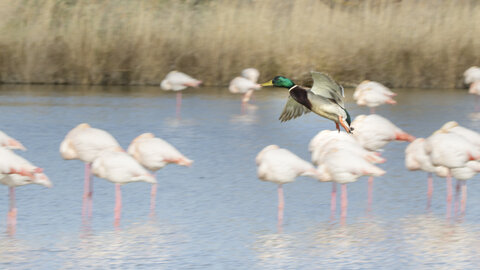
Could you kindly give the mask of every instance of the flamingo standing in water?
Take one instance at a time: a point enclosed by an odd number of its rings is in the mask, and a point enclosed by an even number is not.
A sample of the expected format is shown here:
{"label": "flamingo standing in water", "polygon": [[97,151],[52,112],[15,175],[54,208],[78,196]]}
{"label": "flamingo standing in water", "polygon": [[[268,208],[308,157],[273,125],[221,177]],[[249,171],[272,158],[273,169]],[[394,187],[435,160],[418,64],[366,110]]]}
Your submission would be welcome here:
{"label": "flamingo standing in water", "polygon": [[[388,143],[392,141],[407,141],[412,142],[415,138],[415,137],[403,131],[387,119],[381,116],[374,114],[368,115],[358,115],[352,123],[352,126],[356,129],[352,136],[366,149],[372,151],[377,151],[384,147]],[[373,176],[371,176],[368,181],[368,204],[370,205],[372,200],[373,186]]]}
{"label": "flamingo standing in water", "polygon": [[[384,163],[386,160],[380,156],[380,154],[376,152],[366,150],[355,140],[353,136],[349,135],[345,132],[339,132],[328,130],[322,130],[310,142],[309,149],[312,154],[312,163],[317,166],[322,164],[325,160],[329,158],[329,154],[334,150],[335,151],[341,150],[348,151],[363,158],[367,161],[373,163]],[[331,216],[334,217],[336,208],[336,182],[332,180],[331,207]]]}
{"label": "flamingo standing in water", "polygon": [[440,129],[432,134],[431,136],[426,139],[425,148],[426,153],[430,156],[431,161],[434,166],[443,166],[448,168],[449,170],[447,177],[447,215],[449,217],[452,198],[452,183],[451,179],[452,173],[452,169],[466,167],[467,162],[480,159],[480,151],[476,146],[460,135],[450,132],[445,129]]}
{"label": "flamingo standing in water", "polygon": [[32,164],[28,161],[7,148],[0,147],[0,184],[3,184],[9,187],[9,193],[10,201],[8,217],[8,224],[15,229],[17,210],[15,204],[15,187],[30,184],[36,184],[43,185],[47,187],[51,187],[51,183],[47,176],[44,174],[42,169]]}
{"label": "flamingo standing in water", "polygon": [[182,97],[181,91],[188,87],[198,87],[202,82],[202,81],[195,79],[188,75],[184,73],[176,71],[169,72],[159,86],[164,90],[170,90],[177,91],[176,98],[177,103],[176,104],[176,109],[177,117],[179,116],[180,112]]}
{"label": "flamingo standing in water", "polygon": [[260,89],[261,85],[256,83],[258,79],[259,73],[257,69],[251,68],[247,68],[242,71],[242,77],[236,77],[230,82],[229,87],[229,91],[232,93],[244,93],[242,100],[242,108],[250,99],[254,91]]}
{"label": "flamingo standing in water", "polygon": [[291,152],[276,145],[269,145],[262,149],[256,156],[256,163],[258,167],[257,172],[259,180],[268,181],[278,184],[278,228],[281,230],[283,219],[284,199],[283,192],[283,184],[293,182],[297,176],[309,176],[316,177],[318,173],[312,164],[300,158]]}
{"label": "flamingo standing in water", "polygon": [[393,98],[396,94],[386,87],[380,83],[374,81],[370,81],[366,80],[359,84],[356,88],[353,96],[359,106],[369,106],[371,114],[375,113],[375,107],[379,106],[383,104],[396,104],[396,102]]}
{"label": "flamingo standing in water", "polygon": [[[151,133],[145,133],[140,135],[133,140],[128,148],[127,152],[131,155],[142,165],[149,170],[155,172],[168,164],[172,163],[184,166],[191,166],[193,161],[187,158],[183,155],[173,146],[167,142],[159,138],[157,138]],[[151,191],[151,212],[154,213],[157,185],[153,183]]]}
{"label": "flamingo standing in water", "polygon": [[[455,121],[451,121],[444,124],[441,129],[442,131],[459,135],[461,136],[475,146],[478,151],[480,151],[480,134],[472,130],[461,126]],[[452,176],[457,179],[456,192],[456,199],[460,190],[460,186],[462,185],[462,197],[465,189],[465,197],[466,195],[466,182],[461,180],[466,180],[471,178],[473,176],[472,172],[478,167],[475,163],[471,162],[467,162],[462,170],[461,168],[452,169]],[[454,171],[458,177],[454,177]]]}
{"label": "flamingo standing in water", "polygon": [[85,165],[84,196],[83,195],[84,206],[84,211],[91,212],[91,206],[92,202],[93,186],[91,174],[91,164],[102,152],[107,150],[116,151],[123,151],[123,150],[115,138],[107,132],[101,129],[93,128],[88,123],[82,123],[77,126],[68,133],[60,145],[60,153],[62,157],[67,160],[77,159],[83,161]]}
{"label": "flamingo standing in water", "polygon": [[132,182],[137,182],[141,181],[153,184],[157,183],[154,176],[151,174],[130,155],[122,151],[104,151],[92,162],[92,170],[93,174],[100,178],[103,178],[111,182],[115,183],[116,195],[116,200],[114,212],[115,214],[115,224],[119,225],[121,213],[122,200],[121,197],[121,185]]}
{"label": "flamingo standing in water", "polygon": [[425,138],[417,138],[408,145],[405,151],[405,165],[407,169],[412,171],[417,170],[422,170],[428,173],[428,177],[427,202],[427,208],[429,208],[431,204],[431,200],[433,192],[433,178],[432,174],[435,173],[441,177],[447,177],[448,173],[448,168],[441,166],[434,166],[430,160],[430,156],[426,153],[425,148]]}
{"label": "flamingo standing in water", "polygon": [[347,207],[348,203],[347,198],[347,183],[355,182],[359,177],[364,175],[375,176],[380,176],[386,173],[385,171],[368,162],[365,158],[345,149],[341,150],[332,148],[329,152],[328,155],[318,167],[319,176],[318,179],[323,182],[332,181],[336,182],[342,185],[341,206],[341,217],[345,218],[347,214]]}

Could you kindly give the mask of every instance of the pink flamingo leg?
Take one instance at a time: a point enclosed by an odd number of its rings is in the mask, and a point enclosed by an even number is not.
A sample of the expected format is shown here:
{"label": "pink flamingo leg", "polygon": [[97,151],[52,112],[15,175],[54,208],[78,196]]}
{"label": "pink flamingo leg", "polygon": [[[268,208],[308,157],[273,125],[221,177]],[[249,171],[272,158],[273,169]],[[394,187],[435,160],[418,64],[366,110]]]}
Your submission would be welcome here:
{"label": "pink flamingo leg", "polygon": [[114,208],[115,220],[115,225],[118,226],[120,222],[121,212],[122,203],[121,192],[121,185],[119,184],[115,184],[116,192],[115,209]]}
{"label": "pink flamingo leg", "polygon": [[91,163],[86,163],[85,166],[85,171],[84,190],[84,197],[92,197],[93,191],[91,175]]}
{"label": "pink flamingo leg", "polygon": [[451,207],[452,195],[452,181],[450,173],[450,171],[447,176],[447,196],[446,200],[447,204],[447,218],[451,217],[450,216]]}
{"label": "pink flamingo leg", "polygon": [[17,212],[15,200],[15,188],[13,187],[9,187],[9,203],[10,203],[9,207],[9,211],[8,215],[7,222],[9,226],[15,227],[16,223]]}
{"label": "pink flamingo leg", "polygon": [[247,106],[245,102],[242,102],[241,105],[241,113],[242,115],[246,113],[246,106]]}
{"label": "pink flamingo leg", "polygon": [[182,101],[182,95],[181,91],[177,91],[176,98],[176,114],[177,118],[180,118],[180,114]]}
{"label": "pink flamingo leg", "polygon": [[370,114],[375,114],[375,108],[374,107],[370,107]]}
{"label": "pink flamingo leg", "polygon": [[280,183],[280,185],[278,185],[278,228],[280,232],[282,227],[283,221],[284,201],[283,188],[283,187]]}
{"label": "pink flamingo leg", "polygon": [[242,99],[242,103],[245,104],[249,102],[253,94],[253,90],[248,90],[244,95]]}
{"label": "pink flamingo leg", "polygon": [[335,216],[336,208],[336,183],[334,182],[332,182],[332,186],[331,201],[331,218],[332,220]]}
{"label": "pink flamingo leg", "polygon": [[341,189],[342,187],[341,200],[341,217],[344,218],[347,216],[347,208],[348,204],[347,193],[347,188],[346,184],[342,184]]}
{"label": "pink flamingo leg", "polygon": [[466,206],[467,194],[467,188],[466,181],[462,181],[462,188],[461,193],[462,191],[461,202],[461,213],[465,213]]}
{"label": "pink flamingo leg", "polygon": [[92,204],[93,186],[91,172],[91,163],[85,163],[85,167],[84,186],[84,191],[82,209],[82,217],[89,216],[91,216],[92,210]]}
{"label": "pink flamingo leg", "polygon": [[374,177],[372,176],[370,176],[368,180],[368,203],[367,208],[369,212],[371,209],[373,194],[373,183]]}
{"label": "pink flamingo leg", "polygon": [[461,182],[460,184],[460,180],[457,179],[456,184],[454,200],[454,211],[456,215],[458,212],[459,197]]}
{"label": "pink flamingo leg", "polygon": [[433,178],[432,173],[428,173],[428,181],[427,200],[427,209],[429,209],[431,204],[431,200],[433,192]]}
{"label": "pink flamingo leg", "polygon": [[151,209],[150,214],[152,216],[156,215],[155,214],[155,206],[156,198],[157,188],[157,184],[152,184],[151,191],[151,192],[150,211]]}

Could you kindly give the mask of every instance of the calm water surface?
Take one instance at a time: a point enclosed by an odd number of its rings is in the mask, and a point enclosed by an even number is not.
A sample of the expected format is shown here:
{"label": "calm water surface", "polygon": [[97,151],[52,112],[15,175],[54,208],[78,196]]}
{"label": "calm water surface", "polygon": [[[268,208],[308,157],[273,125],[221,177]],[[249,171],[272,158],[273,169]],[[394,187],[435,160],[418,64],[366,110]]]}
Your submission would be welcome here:
{"label": "calm water surface", "polygon": [[[431,210],[426,210],[426,173],[407,171],[404,167],[404,151],[406,143],[394,142],[386,146],[382,155],[388,159],[382,166],[388,173],[375,180],[373,208],[367,212],[366,177],[349,186],[349,210],[345,224],[330,219],[330,184],[303,177],[284,187],[286,208],[282,233],[276,227],[277,196],[275,184],[257,180],[254,158],[263,146],[277,143],[309,161],[308,142],[319,130],[335,128],[334,124],[313,114],[285,123],[277,120],[285,102],[286,90],[266,89],[257,92],[251,105],[243,115],[240,109],[240,96],[229,94],[226,88],[204,88],[184,91],[180,120],[175,115],[175,94],[151,87],[16,86],[0,86],[0,129],[23,142],[29,151],[18,153],[44,169],[54,184],[52,189],[32,185],[17,188],[18,225],[15,235],[7,234],[8,188],[0,185],[0,269],[67,269],[90,268],[155,269],[277,269],[390,268],[430,269],[475,268],[480,264],[480,186],[477,179],[468,182],[467,212],[464,217],[446,219],[445,180],[436,178]],[[81,122],[107,130],[125,147],[138,135],[145,132],[152,132],[170,142],[195,162],[191,168],[168,166],[157,173],[158,185],[156,216],[149,216],[149,183],[133,183],[123,186],[123,206],[121,226],[117,228],[113,226],[114,185],[102,179],[94,178],[93,214],[91,220],[82,220],[83,162],[62,160],[58,152],[59,145],[68,131]],[[386,117],[403,129],[419,137],[426,137],[448,120],[454,120],[469,128],[480,131],[480,114],[475,113],[475,99],[463,90],[400,90],[396,106],[382,107],[376,113]],[[368,113],[368,108],[356,106],[352,101],[352,89],[347,91],[347,106],[352,116]]]}

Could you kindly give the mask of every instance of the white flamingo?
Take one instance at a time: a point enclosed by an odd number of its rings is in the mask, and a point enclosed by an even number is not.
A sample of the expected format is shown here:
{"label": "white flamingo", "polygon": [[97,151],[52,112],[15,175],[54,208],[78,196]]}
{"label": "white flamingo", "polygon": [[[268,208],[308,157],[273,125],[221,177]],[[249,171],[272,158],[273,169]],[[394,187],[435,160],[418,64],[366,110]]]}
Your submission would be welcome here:
{"label": "white flamingo", "polygon": [[464,83],[467,85],[469,85],[475,82],[476,81],[480,81],[480,67],[474,66],[473,66],[469,68],[463,73],[464,79]]}
{"label": "white flamingo", "polygon": [[293,182],[297,176],[310,176],[315,177],[318,173],[312,164],[300,158],[291,152],[276,145],[269,145],[261,150],[256,157],[257,170],[258,178],[264,181],[269,181],[278,184],[278,225],[280,230],[283,219],[284,199],[283,194],[283,184]]}
{"label": "white flamingo", "polygon": [[10,201],[8,219],[9,226],[15,227],[17,211],[15,204],[15,187],[30,184],[36,184],[43,185],[50,188],[52,185],[48,177],[44,174],[42,169],[32,164],[28,161],[7,148],[0,147],[0,183],[9,187],[9,195]]}
{"label": "white flamingo", "polygon": [[397,95],[393,92],[391,90],[380,83],[374,81],[370,81],[366,80],[359,84],[356,88],[353,96],[359,106],[366,106],[370,107],[370,112],[373,114],[375,111],[375,107],[379,106],[383,104],[396,104],[396,101],[391,98]]}
{"label": "white flamingo", "polygon": [[431,136],[426,139],[425,148],[426,153],[430,156],[433,166],[443,166],[448,168],[449,172],[447,176],[447,215],[449,217],[452,198],[452,192],[451,169],[465,167],[468,161],[476,160],[480,159],[480,150],[465,138],[463,136],[440,129],[432,134]]}
{"label": "white flamingo", "polygon": [[254,68],[248,68],[241,71],[241,77],[236,77],[230,82],[229,87],[229,91],[232,93],[243,93],[244,95],[242,99],[242,109],[245,104],[249,101],[255,90],[260,90],[261,86],[257,82],[259,75],[259,71]]}
{"label": "white flamingo", "polygon": [[[133,140],[128,148],[127,152],[131,155],[143,166],[149,170],[155,172],[168,164],[176,164],[184,166],[191,166],[193,161],[187,158],[182,154],[173,146],[167,142],[161,139],[156,137],[151,133],[145,133],[140,135]],[[155,206],[155,201],[157,185],[153,183],[151,193],[151,209],[153,214]]]}
{"label": "white flamingo", "polygon": [[78,125],[67,134],[60,145],[60,153],[62,157],[67,160],[77,159],[83,161],[85,165],[84,193],[83,198],[83,215],[85,211],[90,212],[92,202],[93,186],[91,174],[91,164],[104,150],[119,151],[123,151],[115,138],[107,132],[101,129],[93,128],[88,123],[83,123]]}
{"label": "white flamingo", "polygon": [[181,91],[188,87],[197,87],[203,82],[183,73],[175,70],[168,73],[159,86],[164,90],[172,90],[177,92],[176,97],[176,102],[177,100],[176,106],[177,116],[179,116],[181,106],[182,96]]}
{"label": "white flamingo", "polygon": [[342,185],[341,206],[341,217],[345,218],[347,214],[347,188],[346,184],[356,181],[359,177],[364,175],[375,176],[380,176],[386,173],[385,171],[368,162],[363,157],[356,155],[349,151],[332,149],[329,153],[327,158],[319,165],[318,170],[320,175],[318,179],[323,182],[330,181],[336,182]]}
{"label": "white flamingo", "polygon": [[[440,130],[446,132],[456,134],[461,136],[472,144],[480,151],[480,134],[472,130],[461,126],[455,121],[451,121],[444,124]],[[456,196],[457,198],[460,188],[460,184],[465,185],[467,182],[459,180],[465,180],[471,177],[465,177],[465,172],[474,169],[474,164],[470,163],[469,167],[466,165],[463,170],[456,168],[457,173],[462,179],[455,177],[457,179],[456,192]],[[466,185],[464,188],[466,192]],[[453,177],[453,170],[452,175]],[[463,194],[463,189],[462,192]]]}
{"label": "white flamingo", "polygon": [[[340,151],[338,150],[348,151],[352,154],[362,157],[367,161],[373,163],[384,163],[386,160],[380,156],[378,152],[369,151],[364,148],[356,141],[354,137],[344,132],[340,132],[328,130],[322,130],[310,142],[309,149],[312,154],[312,163],[317,166],[323,163],[324,160],[329,158],[329,154],[331,150]],[[333,218],[336,208],[336,183],[332,181],[331,206],[331,212]],[[369,206],[371,202],[371,198],[369,196]]]}
{"label": "white flamingo", "polygon": [[251,81],[249,79],[242,77],[236,77],[230,82],[229,87],[229,91],[232,93],[243,93],[244,95],[242,99],[242,104],[243,104],[247,103],[250,99],[252,95],[255,90],[259,90],[261,87],[261,85]]}
{"label": "white flamingo", "polygon": [[115,183],[116,195],[116,200],[114,212],[115,214],[115,224],[118,225],[120,221],[122,203],[121,196],[121,185],[132,182],[137,182],[141,181],[153,184],[156,184],[155,176],[152,175],[130,155],[122,151],[107,151],[109,150],[103,152],[96,158],[92,164],[92,170],[93,174],[100,178],[103,178],[111,182]]}

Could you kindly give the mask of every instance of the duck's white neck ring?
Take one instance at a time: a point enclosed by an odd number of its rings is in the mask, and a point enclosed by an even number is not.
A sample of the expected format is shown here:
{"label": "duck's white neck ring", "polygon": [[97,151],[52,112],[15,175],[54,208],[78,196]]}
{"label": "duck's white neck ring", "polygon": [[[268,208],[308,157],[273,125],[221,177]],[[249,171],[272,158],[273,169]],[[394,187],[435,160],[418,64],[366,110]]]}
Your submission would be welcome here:
{"label": "duck's white neck ring", "polygon": [[289,87],[289,91],[299,86],[297,85],[292,86],[290,89]]}

